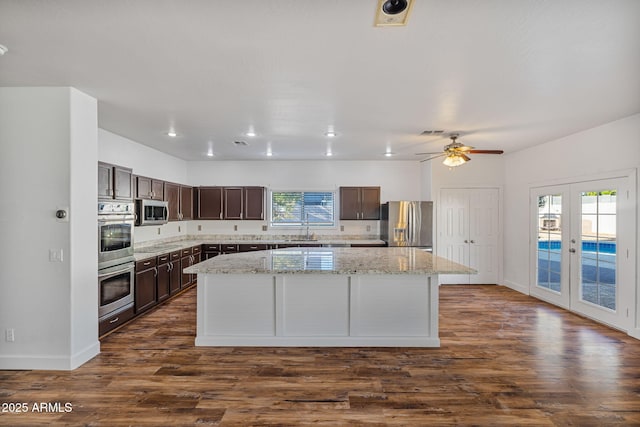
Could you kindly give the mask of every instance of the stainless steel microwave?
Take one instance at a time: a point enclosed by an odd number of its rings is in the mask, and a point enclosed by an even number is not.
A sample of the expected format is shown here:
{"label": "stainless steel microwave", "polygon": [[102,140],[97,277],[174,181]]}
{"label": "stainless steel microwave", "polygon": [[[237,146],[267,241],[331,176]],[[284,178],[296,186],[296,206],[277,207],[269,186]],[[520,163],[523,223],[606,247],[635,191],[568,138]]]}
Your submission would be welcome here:
{"label": "stainless steel microwave", "polygon": [[136,199],[136,225],[140,226],[164,224],[168,222],[168,202],[156,200]]}

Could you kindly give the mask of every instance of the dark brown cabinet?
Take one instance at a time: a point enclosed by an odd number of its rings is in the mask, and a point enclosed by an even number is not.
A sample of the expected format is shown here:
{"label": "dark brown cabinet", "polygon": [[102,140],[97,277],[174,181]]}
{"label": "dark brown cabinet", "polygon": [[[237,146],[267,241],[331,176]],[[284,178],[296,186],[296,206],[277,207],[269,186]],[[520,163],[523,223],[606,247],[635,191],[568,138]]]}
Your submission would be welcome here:
{"label": "dark brown cabinet", "polygon": [[136,176],[134,180],[135,190],[135,197],[139,199],[164,200],[164,183],[163,181],[141,176]]}
{"label": "dark brown cabinet", "polygon": [[222,254],[227,254],[236,253],[240,250],[237,244],[222,244],[221,243],[220,248]]}
{"label": "dark brown cabinet", "polygon": [[340,187],[340,220],[380,220],[380,187]]}
{"label": "dark brown cabinet", "polygon": [[195,200],[196,210],[195,214],[198,219],[221,220],[223,219],[223,187],[199,187],[195,189]]}
{"label": "dark brown cabinet", "polygon": [[132,169],[123,167],[102,162],[98,162],[98,199],[110,199],[133,200],[132,181]]}
{"label": "dark brown cabinet", "polygon": [[265,191],[265,187],[199,187],[195,189],[195,202],[196,210],[195,215],[197,219],[226,220],[264,220]]}
{"label": "dark brown cabinet", "polygon": [[169,221],[180,221],[193,219],[193,188],[188,186],[166,182],[164,184],[164,200],[168,202],[168,207],[169,211],[168,218]]}
{"label": "dark brown cabinet", "polygon": [[264,197],[265,191],[264,187],[244,187],[244,215],[243,219],[248,220],[264,220]]}
{"label": "dark brown cabinet", "polygon": [[169,254],[170,258],[170,277],[169,286],[170,294],[172,295],[176,293],[180,290],[181,286],[182,275],[181,262],[181,251],[174,251]]}
{"label": "dark brown cabinet", "polygon": [[188,186],[180,186],[180,214],[181,220],[193,220],[193,188]]}
{"label": "dark brown cabinet", "polygon": [[212,258],[221,254],[220,245],[218,244],[203,244],[202,247],[202,255],[205,261],[206,260]]}
{"label": "dark brown cabinet", "polygon": [[[201,261],[201,246],[195,246],[190,248],[184,249],[181,252],[181,270],[184,270],[186,268],[198,263]],[[197,279],[197,274],[187,274],[182,271],[181,290],[196,283]]]}
{"label": "dark brown cabinet", "polygon": [[161,302],[169,297],[171,292],[170,285],[171,275],[171,271],[170,254],[165,254],[157,257],[157,271],[158,271],[156,280],[157,298],[157,302]]}
{"label": "dark brown cabinet", "polygon": [[140,313],[154,306],[157,302],[157,298],[156,279],[158,274],[158,270],[156,266],[156,258],[150,258],[148,259],[136,262],[135,287],[134,300],[135,312]]}
{"label": "dark brown cabinet", "polygon": [[265,244],[239,244],[239,252],[245,252],[256,251],[267,250],[269,245]]}
{"label": "dark brown cabinet", "polygon": [[224,216],[223,214],[224,219],[234,219],[239,220],[243,219],[243,187],[223,187],[224,201]]}

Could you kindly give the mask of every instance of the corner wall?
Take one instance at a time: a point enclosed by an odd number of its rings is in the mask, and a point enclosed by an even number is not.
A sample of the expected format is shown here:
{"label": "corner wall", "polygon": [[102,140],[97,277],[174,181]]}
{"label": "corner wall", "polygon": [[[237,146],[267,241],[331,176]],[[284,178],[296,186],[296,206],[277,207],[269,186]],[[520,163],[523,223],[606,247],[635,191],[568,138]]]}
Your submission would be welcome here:
{"label": "corner wall", "polygon": [[[2,264],[0,271],[0,369],[73,369],[99,353],[97,314],[97,237],[95,219],[97,188],[96,151],[97,101],[71,88],[0,88],[0,182],[4,183],[0,203],[0,257]],[[55,211],[67,207],[69,221],[56,220]],[[50,250],[63,254],[61,262],[50,262]],[[4,335],[7,328],[15,331],[15,342],[7,342]]]}

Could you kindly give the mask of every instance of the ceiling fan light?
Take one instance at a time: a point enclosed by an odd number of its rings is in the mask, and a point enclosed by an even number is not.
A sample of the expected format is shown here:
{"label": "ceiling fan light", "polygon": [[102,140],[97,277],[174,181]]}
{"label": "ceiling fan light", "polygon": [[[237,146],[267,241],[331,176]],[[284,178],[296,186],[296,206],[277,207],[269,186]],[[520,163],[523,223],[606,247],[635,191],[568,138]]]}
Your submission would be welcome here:
{"label": "ceiling fan light", "polygon": [[456,167],[461,165],[467,162],[467,161],[471,159],[465,155],[454,154],[450,154],[443,160],[443,164],[449,167]]}

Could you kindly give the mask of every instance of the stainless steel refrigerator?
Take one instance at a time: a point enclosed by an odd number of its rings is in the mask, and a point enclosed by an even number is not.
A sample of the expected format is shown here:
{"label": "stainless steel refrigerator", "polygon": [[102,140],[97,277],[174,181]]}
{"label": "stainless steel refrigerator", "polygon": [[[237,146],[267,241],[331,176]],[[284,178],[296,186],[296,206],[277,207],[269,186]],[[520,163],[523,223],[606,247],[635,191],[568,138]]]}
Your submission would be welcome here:
{"label": "stainless steel refrigerator", "polygon": [[433,244],[433,202],[427,201],[391,201],[381,205],[381,239],[388,243],[389,247],[403,246],[412,247],[419,247],[431,249]]}

